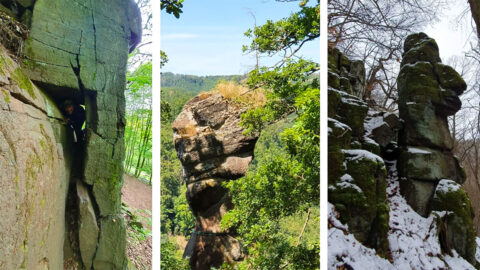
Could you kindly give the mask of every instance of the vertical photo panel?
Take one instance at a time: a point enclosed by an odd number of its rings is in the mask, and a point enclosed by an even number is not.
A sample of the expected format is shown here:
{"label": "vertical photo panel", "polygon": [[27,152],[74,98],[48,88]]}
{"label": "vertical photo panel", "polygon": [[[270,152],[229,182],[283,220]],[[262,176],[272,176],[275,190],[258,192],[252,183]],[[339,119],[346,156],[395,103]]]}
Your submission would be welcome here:
{"label": "vertical photo panel", "polygon": [[319,269],[320,185],[320,0],[303,1],[165,1],[161,0],[161,251],[161,268],[167,269]]}
{"label": "vertical photo panel", "polygon": [[0,269],[10,270],[25,269],[83,269],[87,270],[124,269],[151,269],[151,191],[152,174],[151,93],[152,72],[151,39],[151,8],[149,0],[97,0],[93,1],[55,0],[0,0],[0,215]]}
{"label": "vertical photo panel", "polygon": [[479,56],[479,2],[474,0],[462,2],[433,1],[333,0],[328,5],[328,222],[328,269],[476,269],[479,265],[479,197],[478,172],[479,98],[478,94]]}

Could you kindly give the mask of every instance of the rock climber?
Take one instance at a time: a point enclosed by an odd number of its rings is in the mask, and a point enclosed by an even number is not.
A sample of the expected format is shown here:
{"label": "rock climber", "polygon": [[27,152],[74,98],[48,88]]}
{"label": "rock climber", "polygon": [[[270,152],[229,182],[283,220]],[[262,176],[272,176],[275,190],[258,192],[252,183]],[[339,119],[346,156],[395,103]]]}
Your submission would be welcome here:
{"label": "rock climber", "polygon": [[71,100],[66,100],[63,104],[63,108],[65,112],[66,116],[67,123],[74,131],[74,143],[81,143],[85,140],[85,135],[83,127],[86,119],[86,113],[84,108],[78,104],[76,104]]}

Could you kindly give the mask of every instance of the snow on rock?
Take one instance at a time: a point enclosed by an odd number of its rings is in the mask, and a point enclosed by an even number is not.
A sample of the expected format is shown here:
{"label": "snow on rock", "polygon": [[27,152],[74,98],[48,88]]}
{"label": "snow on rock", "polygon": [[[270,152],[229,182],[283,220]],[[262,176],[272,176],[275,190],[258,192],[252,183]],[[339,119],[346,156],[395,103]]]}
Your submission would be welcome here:
{"label": "snow on rock", "polygon": [[480,238],[478,237],[476,237],[476,241],[477,247],[475,256],[476,260],[480,262]]}
{"label": "snow on rock", "polygon": [[379,163],[384,163],[382,158],[377,155],[365,150],[361,149],[343,149],[342,152],[348,156],[345,158],[354,161],[363,158],[369,159]]}
{"label": "snow on rock", "polygon": [[356,240],[353,235],[347,233],[348,227],[340,222],[336,217],[338,214],[335,210],[333,205],[329,203],[329,211],[328,216],[330,228],[328,238],[328,269],[337,269],[343,266],[349,266],[354,269],[384,270],[395,269],[388,261],[376,255],[375,250],[366,247]]}
{"label": "snow on rock", "polygon": [[363,193],[362,189],[357,185],[353,183],[353,178],[349,174],[345,174],[339,179],[341,180],[334,185],[330,185],[329,188],[329,190],[334,190],[338,187],[341,189],[351,188],[355,190],[360,193]]}
{"label": "snow on rock", "polygon": [[328,118],[328,121],[333,123],[335,127],[336,127],[340,129],[346,130],[350,130],[351,132],[351,128],[347,125],[333,118]]}
{"label": "snow on rock", "polygon": [[[476,269],[452,249],[452,256],[442,253],[437,234],[436,218],[448,214],[444,212],[433,212],[429,217],[424,218],[417,214],[407,203],[400,193],[395,161],[391,162],[387,179],[387,196],[390,209],[389,234],[389,243],[393,263],[378,256],[374,250],[366,247],[356,240],[352,234],[348,233],[348,226],[342,224],[338,219],[338,214],[335,210],[333,205],[329,203],[328,219],[329,223],[328,260],[328,269],[337,269],[337,267],[347,266],[357,270],[366,269],[371,270],[375,269],[426,270],[455,269]],[[453,181],[444,179],[439,190],[450,190],[458,185]],[[476,258],[480,262],[480,248],[477,247]],[[476,237],[476,243],[480,247],[480,238]],[[348,176],[344,176],[347,181]]]}
{"label": "snow on rock", "polygon": [[377,115],[379,116],[373,116],[365,121],[364,124],[364,129],[367,135],[370,134],[371,134],[372,130],[379,127],[383,125],[384,121],[384,117],[381,115]]}
{"label": "snow on rock", "polygon": [[461,187],[461,185],[457,183],[452,180],[447,179],[444,179],[440,180],[436,188],[435,193],[435,199],[439,193],[445,194],[449,192],[454,192],[458,191]]}
{"label": "snow on rock", "polygon": [[393,163],[387,179],[387,195],[390,208],[389,237],[390,248],[392,256],[396,269],[476,269],[455,252],[453,252],[453,256],[443,255],[437,235],[436,216],[441,216],[447,214],[444,212],[437,212],[433,213],[426,218],[419,215],[410,207],[400,193],[397,172],[395,163]]}
{"label": "snow on rock", "polygon": [[431,152],[423,149],[422,148],[412,147],[408,147],[408,152],[414,154],[431,154]]}

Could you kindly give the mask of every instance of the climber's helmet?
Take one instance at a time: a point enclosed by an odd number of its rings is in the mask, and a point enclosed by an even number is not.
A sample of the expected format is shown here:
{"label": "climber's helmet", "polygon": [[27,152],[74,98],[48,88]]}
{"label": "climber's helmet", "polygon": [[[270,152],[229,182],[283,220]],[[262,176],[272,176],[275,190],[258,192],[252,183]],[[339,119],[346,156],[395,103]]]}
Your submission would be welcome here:
{"label": "climber's helmet", "polygon": [[65,100],[63,104],[63,108],[65,112],[67,115],[71,115],[72,114],[74,109],[74,105],[72,100]]}

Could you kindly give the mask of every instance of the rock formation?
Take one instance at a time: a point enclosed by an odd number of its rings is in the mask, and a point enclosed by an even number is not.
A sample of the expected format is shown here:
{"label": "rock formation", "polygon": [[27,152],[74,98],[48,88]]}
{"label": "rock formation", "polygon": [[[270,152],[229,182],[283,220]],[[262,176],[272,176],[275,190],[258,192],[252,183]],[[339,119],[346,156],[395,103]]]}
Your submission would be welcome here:
{"label": "rock formation", "polygon": [[2,46],[0,46],[0,167],[1,174],[0,198],[2,218],[0,224],[0,269],[63,269],[63,251],[65,228],[65,205],[69,183],[71,156],[71,139],[63,122],[63,117],[52,99],[33,84],[23,72],[21,68]]}
{"label": "rock formation", "polygon": [[350,230],[358,240],[368,246],[376,249],[379,254],[386,256],[388,251],[388,242],[387,238],[389,214],[389,208],[386,202],[386,169],[383,159],[378,156],[382,154],[380,145],[369,137],[372,133],[364,128],[364,123],[368,115],[368,107],[360,98],[364,93],[365,70],[362,63],[358,61],[349,61],[338,49],[334,49],[329,53],[328,126],[328,157],[329,169],[328,174],[329,200],[340,213],[340,220],[348,225]]}
{"label": "rock formation", "polygon": [[254,148],[258,135],[247,136],[243,135],[243,128],[239,126],[240,116],[246,109],[239,107],[223,97],[218,93],[202,93],[187,103],[173,124],[175,149],[183,167],[183,177],[187,187],[187,201],[196,219],[195,228],[184,253],[184,257],[190,257],[190,264],[193,269],[208,269],[219,266],[224,262],[240,261],[243,257],[242,246],[234,236],[234,231],[221,229],[220,222],[225,212],[233,207],[227,189],[222,186],[223,182],[240,178],[246,173],[248,165],[252,161]]}
{"label": "rock formation", "polygon": [[[329,215],[329,237],[338,244],[329,242],[329,266],[354,269],[367,260],[375,260],[379,269],[470,269],[477,267],[475,233],[472,221],[472,208],[468,196],[461,186],[467,176],[452,153],[453,141],[448,128],[447,117],[456,113],[462,107],[459,97],[466,88],[465,82],[454,69],[441,63],[437,43],[422,32],[409,36],[405,41],[403,58],[398,79],[398,98],[399,118],[395,113],[383,111],[368,106],[361,99],[364,95],[364,72],[359,61],[351,61],[335,48],[329,51],[329,76],[328,107],[329,141],[328,149],[329,159],[329,199],[331,209]],[[374,253],[364,247],[376,248]],[[391,260],[381,259],[377,255]]]}
{"label": "rock formation", "polygon": [[399,134],[400,154],[398,164],[401,191],[412,208],[423,216],[427,216],[431,210],[442,211],[450,211],[446,218],[446,245],[454,249],[463,257],[470,262],[475,262],[475,233],[472,223],[471,207],[467,196],[460,186],[466,180],[466,174],[459,164],[458,160],[452,153],[453,141],[448,128],[447,117],[456,113],[461,108],[461,102],[458,96],[466,90],[466,84],[459,74],[452,68],[441,63],[437,43],[422,32],[408,36],[405,41],[400,73],[398,77],[398,102],[400,118],[404,121],[404,125]]}
{"label": "rock formation", "polygon": [[[0,239],[6,252],[0,251],[0,268],[14,269],[124,269],[128,266],[125,251],[125,225],[121,212],[121,189],[123,182],[125,107],[124,91],[126,82],[126,64],[129,50],[133,49],[141,36],[141,26],[139,10],[133,1],[124,1],[14,0],[1,2],[0,10],[5,10],[16,19],[30,17],[30,23],[22,19],[30,27],[28,35],[16,21],[7,29],[3,23],[0,29],[2,45],[16,56],[21,56],[21,67],[1,48],[0,86],[3,93],[0,133],[2,143],[0,165],[2,169],[2,198],[9,207],[2,208],[5,223],[0,223]],[[87,113],[85,149],[74,150],[72,132],[64,127],[62,114],[57,107],[66,99],[72,99],[84,105]],[[80,173],[74,177],[71,173],[73,169]],[[8,16],[3,14],[0,18],[1,23]]]}

